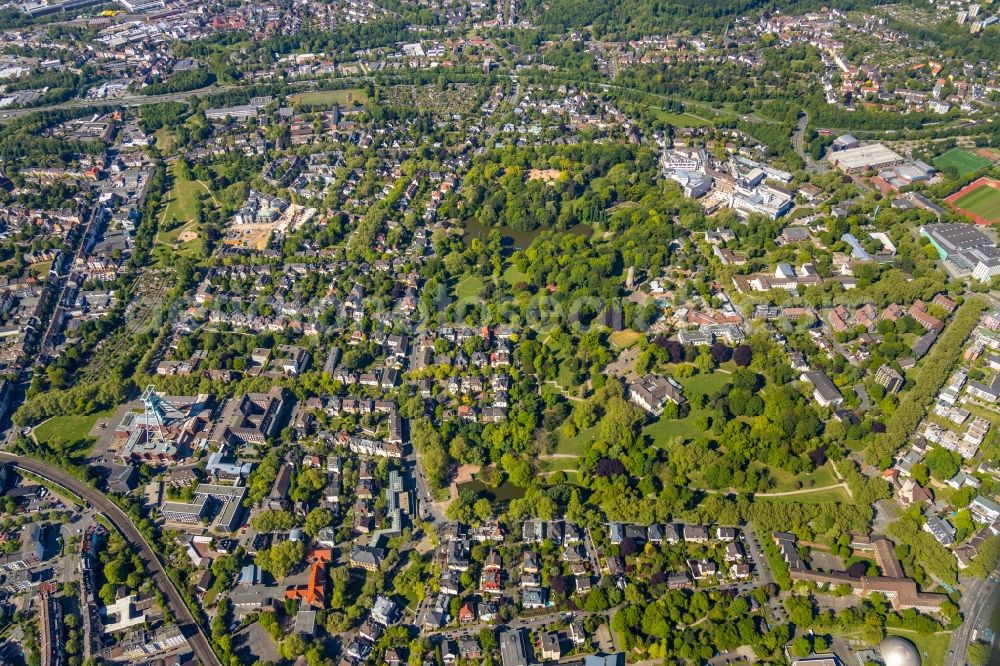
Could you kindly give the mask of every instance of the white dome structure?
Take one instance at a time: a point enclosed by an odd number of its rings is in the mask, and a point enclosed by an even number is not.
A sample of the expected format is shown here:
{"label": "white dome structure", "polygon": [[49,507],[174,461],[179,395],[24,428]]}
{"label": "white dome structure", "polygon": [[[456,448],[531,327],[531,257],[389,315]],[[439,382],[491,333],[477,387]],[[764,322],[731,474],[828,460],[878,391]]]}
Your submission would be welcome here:
{"label": "white dome structure", "polygon": [[914,644],[903,638],[896,636],[887,636],[880,645],[879,649],[883,659],[885,666],[920,666],[921,662],[921,658],[919,653]]}

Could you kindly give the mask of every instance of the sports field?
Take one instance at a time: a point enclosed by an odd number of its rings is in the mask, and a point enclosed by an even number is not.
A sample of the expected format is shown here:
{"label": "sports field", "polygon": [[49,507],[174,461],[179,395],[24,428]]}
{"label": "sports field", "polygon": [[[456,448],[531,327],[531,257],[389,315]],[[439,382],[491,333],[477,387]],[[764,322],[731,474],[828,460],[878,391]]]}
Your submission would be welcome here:
{"label": "sports field", "polygon": [[969,185],[945,200],[960,212],[964,213],[980,224],[991,224],[1000,222],[1000,181],[982,178]]}
{"label": "sports field", "polygon": [[933,163],[939,170],[943,170],[950,166],[954,166],[960,177],[965,176],[982,168],[990,166],[991,162],[985,158],[963,149],[959,148],[954,148],[933,159]]}

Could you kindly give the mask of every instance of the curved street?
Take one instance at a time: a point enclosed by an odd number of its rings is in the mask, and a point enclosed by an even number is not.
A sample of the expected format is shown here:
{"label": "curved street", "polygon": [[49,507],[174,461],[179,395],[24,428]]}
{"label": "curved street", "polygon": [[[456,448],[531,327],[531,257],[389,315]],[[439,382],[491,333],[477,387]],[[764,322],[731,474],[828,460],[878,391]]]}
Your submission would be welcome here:
{"label": "curved street", "polygon": [[971,582],[968,589],[963,592],[961,608],[963,616],[963,624],[953,632],[948,654],[944,666],[964,666],[966,662],[966,650],[972,642],[973,634],[981,623],[988,623],[988,619],[996,600],[993,593],[995,589],[995,578],[999,573],[995,568],[988,579]]}
{"label": "curved street", "polygon": [[815,161],[805,150],[805,134],[808,124],[808,115],[803,111],[798,120],[796,128],[793,133],[792,138],[792,144],[795,151],[804,162],[806,166],[806,170],[810,172],[823,173],[828,169],[824,163]]}
{"label": "curved street", "polygon": [[87,501],[107,518],[127,541],[136,548],[144,562],[147,572],[151,573],[158,588],[163,591],[170,609],[176,618],[179,627],[199,661],[205,666],[222,666],[201,627],[195,620],[176,587],[168,576],[155,552],[127,515],[113,502],[101,493],[63,471],[34,459],[15,455],[0,451],[0,462],[9,462],[24,470],[59,484]]}

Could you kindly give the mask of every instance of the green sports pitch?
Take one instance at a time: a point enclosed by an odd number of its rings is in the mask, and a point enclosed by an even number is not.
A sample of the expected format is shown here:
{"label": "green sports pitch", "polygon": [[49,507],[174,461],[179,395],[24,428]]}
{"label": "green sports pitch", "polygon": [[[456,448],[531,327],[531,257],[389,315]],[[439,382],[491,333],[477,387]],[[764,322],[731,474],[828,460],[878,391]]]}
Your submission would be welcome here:
{"label": "green sports pitch", "polygon": [[957,207],[978,216],[989,223],[1000,222],[1000,188],[985,184],[976,188],[964,195],[954,200],[953,204]]}
{"label": "green sports pitch", "polygon": [[990,160],[960,148],[954,148],[933,159],[933,163],[935,167],[942,171],[949,167],[954,167],[957,171],[959,176],[962,177],[972,173],[982,168],[990,166]]}

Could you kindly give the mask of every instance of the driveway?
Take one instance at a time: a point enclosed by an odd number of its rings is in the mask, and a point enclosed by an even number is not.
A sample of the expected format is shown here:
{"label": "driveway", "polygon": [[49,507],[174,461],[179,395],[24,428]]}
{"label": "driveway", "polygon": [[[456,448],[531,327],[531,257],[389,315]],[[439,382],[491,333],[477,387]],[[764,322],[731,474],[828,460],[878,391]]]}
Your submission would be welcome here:
{"label": "driveway", "polygon": [[860,401],[859,408],[858,406],[859,411],[867,411],[872,408],[869,396],[865,388],[861,385],[856,385],[854,390]]}
{"label": "driveway", "polygon": [[[91,449],[91,461],[98,461],[99,466],[109,469],[118,452],[111,449],[115,438],[115,431],[125,414],[131,411],[141,410],[142,406],[140,401],[135,400],[118,407],[111,416],[98,419],[88,435],[96,439]],[[107,463],[99,463],[103,458]]]}
{"label": "driveway", "polygon": [[608,623],[602,623],[597,629],[594,636],[595,642],[597,643],[599,652],[607,654],[613,654],[616,650],[613,636]]}

